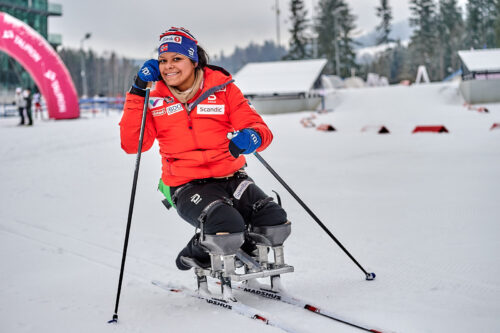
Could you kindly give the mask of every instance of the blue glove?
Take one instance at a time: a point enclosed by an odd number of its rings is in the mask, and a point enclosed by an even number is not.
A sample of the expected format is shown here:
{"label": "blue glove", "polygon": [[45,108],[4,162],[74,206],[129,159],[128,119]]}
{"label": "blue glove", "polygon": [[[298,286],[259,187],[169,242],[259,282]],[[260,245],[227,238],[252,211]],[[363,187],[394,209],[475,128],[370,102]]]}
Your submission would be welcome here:
{"label": "blue glove", "polygon": [[154,59],[150,59],[144,63],[138,72],[133,87],[143,90],[147,87],[147,82],[158,81],[162,78],[161,77],[158,60]]}
{"label": "blue glove", "polygon": [[231,141],[229,143],[229,150],[232,156],[236,158],[241,154],[250,154],[260,147],[262,141],[258,133],[252,129],[247,128],[233,134]]}

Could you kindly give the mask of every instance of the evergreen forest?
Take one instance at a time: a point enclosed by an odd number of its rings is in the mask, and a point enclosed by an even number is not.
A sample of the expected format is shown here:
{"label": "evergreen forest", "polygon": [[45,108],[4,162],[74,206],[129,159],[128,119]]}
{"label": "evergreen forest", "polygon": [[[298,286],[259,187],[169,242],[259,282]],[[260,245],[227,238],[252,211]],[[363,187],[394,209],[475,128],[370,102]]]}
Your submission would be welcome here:
{"label": "evergreen forest", "polygon": [[[410,0],[410,15],[409,22],[413,33],[405,40],[391,38],[393,19],[391,2],[396,0],[378,0],[374,3],[373,14],[378,18],[374,44],[379,45],[381,50],[368,61],[357,63],[356,50],[365,46],[354,37],[356,29],[356,16],[351,9],[347,0],[318,0],[312,16],[307,10],[303,0],[288,0],[287,9],[290,38],[286,46],[279,46],[273,41],[264,41],[260,44],[253,42],[244,47],[236,46],[230,56],[222,53],[211,56],[210,63],[221,66],[234,74],[247,63],[253,62],[323,58],[329,60],[324,73],[347,77],[353,74],[365,78],[368,73],[375,73],[387,77],[390,83],[397,83],[403,80],[415,80],[418,66],[425,65],[431,81],[441,81],[461,67],[457,51],[467,49],[500,48],[500,0],[468,0],[464,8],[460,7],[457,0]],[[113,53],[98,56],[92,51],[73,50],[64,48],[57,51],[66,64],[74,80],[78,93],[82,95],[82,84],[81,75],[83,58],[88,82],[92,82],[88,87],[88,96],[100,95],[109,96],[123,95],[128,89],[136,72],[144,60],[134,60],[120,57]]]}

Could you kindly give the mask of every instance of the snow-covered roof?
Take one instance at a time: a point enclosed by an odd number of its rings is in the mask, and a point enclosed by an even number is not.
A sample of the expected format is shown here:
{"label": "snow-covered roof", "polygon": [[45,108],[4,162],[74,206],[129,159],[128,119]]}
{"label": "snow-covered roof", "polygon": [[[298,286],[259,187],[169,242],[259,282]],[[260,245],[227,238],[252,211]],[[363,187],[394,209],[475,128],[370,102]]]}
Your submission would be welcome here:
{"label": "snow-covered roof", "polygon": [[304,92],[307,92],[313,88],[313,84],[318,78],[327,62],[327,59],[314,59],[312,60],[295,60],[270,62],[248,63],[234,76],[236,85],[242,90],[243,94],[248,95],[292,94]]}
{"label": "snow-covered roof", "polygon": [[466,50],[457,51],[464,64],[469,71],[495,71],[500,70],[500,49],[495,49]]}

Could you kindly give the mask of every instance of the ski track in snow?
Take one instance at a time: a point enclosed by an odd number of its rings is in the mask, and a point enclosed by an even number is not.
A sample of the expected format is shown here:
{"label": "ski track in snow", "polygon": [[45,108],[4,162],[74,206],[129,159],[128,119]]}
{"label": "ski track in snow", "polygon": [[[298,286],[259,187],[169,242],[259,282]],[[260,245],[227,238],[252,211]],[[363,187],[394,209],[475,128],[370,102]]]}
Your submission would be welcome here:
{"label": "ski track in snow", "polygon": [[[376,281],[366,282],[362,273],[328,237],[255,158],[248,157],[248,172],[267,193],[277,189],[293,224],[292,237],[287,241],[285,256],[297,271],[283,276],[283,282],[292,294],[340,315],[379,328],[399,332],[496,332],[500,330],[500,307],[499,260],[498,190],[500,186],[500,131],[488,131],[492,123],[500,121],[500,104],[489,104],[489,115],[464,109],[454,83],[404,87],[390,87],[340,91],[327,99],[327,106],[335,111],[315,116],[314,123],[332,123],[338,132],[328,133],[300,126],[300,119],[310,116],[309,112],[264,117],[275,134],[274,142],[262,155],[336,236],[367,271],[377,273]],[[194,231],[171,211],[165,211],[160,202],[161,196],[155,191],[160,170],[157,144],[142,156],[141,166],[117,325],[106,324],[113,312],[121,259],[135,155],[126,155],[120,149],[118,128],[119,114],[77,120],[36,122],[33,128],[16,127],[17,118],[0,119],[0,215],[0,332],[185,332],[236,329],[241,332],[275,332],[279,330],[193,300],[169,294],[150,284],[153,279],[195,287],[194,273],[177,271],[172,261]],[[240,297],[243,302],[290,324],[302,332],[354,332],[358,330],[287,305],[245,294]],[[449,134],[410,134],[415,125],[443,124],[450,130]],[[362,126],[386,124],[392,134],[383,136],[361,131]]]}

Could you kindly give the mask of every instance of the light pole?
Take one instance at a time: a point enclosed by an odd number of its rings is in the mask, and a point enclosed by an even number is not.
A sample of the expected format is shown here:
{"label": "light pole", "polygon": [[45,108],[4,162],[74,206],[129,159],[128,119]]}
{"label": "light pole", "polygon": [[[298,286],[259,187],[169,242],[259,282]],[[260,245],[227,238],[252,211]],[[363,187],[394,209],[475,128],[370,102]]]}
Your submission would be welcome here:
{"label": "light pole", "polygon": [[279,49],[281,43],[280,42],[280,13],[279,4],[279,0],[276,0],[275,2],[276,16],[276,20],[277,44],[277,45]]}
{"label": "light pole", "polygon": [[81,58],[80,56],[81,62],[81,74],[82,80],[83,96],[88,97],[88,89],[87,85],[86,72],[84,54],[83,45],[84,41],[90,38],[91,37],[91,33],[86,33],[84,37],[81,39],[80,44],[80,48],[81,54],[80,52]]}

